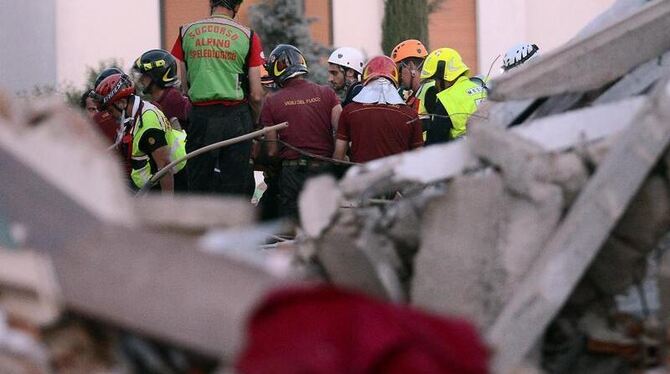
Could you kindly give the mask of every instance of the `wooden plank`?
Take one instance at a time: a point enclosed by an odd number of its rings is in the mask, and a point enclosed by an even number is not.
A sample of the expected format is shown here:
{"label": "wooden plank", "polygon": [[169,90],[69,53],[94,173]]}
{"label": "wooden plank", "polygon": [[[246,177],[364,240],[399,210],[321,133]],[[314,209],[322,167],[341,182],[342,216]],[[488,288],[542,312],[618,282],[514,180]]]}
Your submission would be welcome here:
{"label": "wooden plank", "polygon": [[615,145],[582,192],[553,236],[546,245],[541,256],[535,263],[492,327],[487,332],[487,337],[497,354],[494,367],[496,372],[507,373],[520,363],[561,308],[603,244],[652,168],[670,144],[670,85],[666,82],[641,111],[635,122],[636,126],[628,130]]}
{"label": "wooden plank", "polygon": [[[394,190],[406,183],[419,183],[426,184],[448,179],[461,173],[465,170],[479,168],[479,163],[471,152],[467,139],[447,144],[431,146],[418,150],[378,160],[352,168],[339,185],[346,196],[355,196],[372,189],[378,192],[383,189],[374,187],[382,184],[386,190]],[[631,124],[635,114],[642,106],[645,98],[636,98],[620,103],[587,108],[530,122],[514,128],[514,132],[522,137],[535,142],[548,151],[560,151],[582,143],[595,141],[621,131]],[[482,127],[487,123],[480,123]]]}
{"label": "wooden plank", "polygon": [[662,54],[670,49],[670,39],[667,34],[670,27],[670,0],[656,0],[641,8],[629,17],[583,40],[578,40],[548,54],[527,63],[515,70],[492,81],[489,99],[496,101],[516,100],[545,97],[568,92],[583,92],[599,88],[625,74],[636,66]]}

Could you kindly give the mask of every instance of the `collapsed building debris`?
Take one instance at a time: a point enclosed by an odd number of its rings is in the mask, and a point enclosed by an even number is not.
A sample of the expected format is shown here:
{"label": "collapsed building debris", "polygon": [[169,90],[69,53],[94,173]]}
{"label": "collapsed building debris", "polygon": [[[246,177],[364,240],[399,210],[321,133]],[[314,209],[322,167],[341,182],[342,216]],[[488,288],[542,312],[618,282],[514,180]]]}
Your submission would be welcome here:
{"label": "collapsed building debris", "polygon": [[[266,251],[253,250],[273,229],[254,226],[254,212],[247,202],[232,199],[129,197],[122,182],[120,167],[101,150],[105,148],[87,123],[75,114],[47,101],[18,106],[0,93],[0,170],[13,180],[0,186],[0,264],[0,307],[10,315],[18,315],[37,326],[49,325],[67,309],[136,333],[229,362],[245,343],[242,328],[253,307],[267,291],[294,278],[319,278],[396,303],[404,303],[441,314],[467,317],[476,324],[494,351],[494,372],[509,373],[522,367],[558,373],[625,372],[633,366],[648,367],[664,361],[650,352],[669,341],[658,332],[668,328],[665,314],[656,325],[616,314],[614,298],[643,280],[647,258],[670,228],[670,38],[670,1],[623,1],[571,43],[493,82],[490,98],[470,120],[468,139],[435,146],[353,167],[340,182],[324,176],[308,181],[300,198],[301,233],[293,243],[296,265],[265,261]],[[11,351],[11,360],[0,354],[0,365],[26,366],[15,357],[27,357],[38,371],[47,364],[43,347],[0,322],[0,352]],[[661,311],[670,310],[670,273],[667,256],[660,267]]]}
{"label": "collapsed building debris", "polygon": [[[670,1],[650,1],[620,21],[596,31],[493,82],[490,102],[484,104],[471,120],[467,139],[392,157],[352,168],[334,189],[332,180],[308,183],[303,194],[313,201],[321,194],[340,201],[341,206],[358,208],[317,212],[318,206],[304,203],[300,211],[322,223],[319,230],[309,230],[304,222],[307,252],[333,282],[395,301],[406,301],[427,310],[470,317],[481,328],[496,352],[494,372],[509,373],[530,360],[552,372],[625,372],[632,364],[649,365],[640,341],[612,331],[610,320],[615,297],[643,279],[648,255],[670,229],[669,185],[665,163],[670,139],[670,93],[667,36]],[[574,325],[574,332],[590,344],[570,353],[555,347],[566,342],[566,334],[556,343],[556,324]],[[376,205],[375,196],[391,196],[398,191],[404,198]],[[633,57],[620,55],[645,40],[644,50]],[[394,237],[390,226],[399,221],[405,231],[400,239]],[[610,348],[619,344],[635,353],[623,359],[620,350]],[[608,353],[601,360],[588,353]],[[610,326],[609,332],[603,338],[602,326]]]}

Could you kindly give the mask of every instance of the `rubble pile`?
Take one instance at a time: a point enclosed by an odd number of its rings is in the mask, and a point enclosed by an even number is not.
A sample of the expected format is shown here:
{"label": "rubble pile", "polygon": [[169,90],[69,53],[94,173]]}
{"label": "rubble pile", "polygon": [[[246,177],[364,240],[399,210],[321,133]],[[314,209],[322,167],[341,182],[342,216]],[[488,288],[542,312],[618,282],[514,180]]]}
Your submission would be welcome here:
{"label": "rubble pile", "polygon": [[[470,120],[467,138],[352,167],[340,181],[326,175],[309,180],[300,197],[301,228],[297,239],[272,246],[262,245],[281,225],[257,226],[252,206],[243,200],[192,197],[130,197],[123,183],[121,168],[104,150],[103,143],[81,116],[50,101],[19,104],[0,93],[0,170],[13,181],[0,183],[0,290],[0,328],[0,372],[48,372],[55,367],[62,371],[101,372],[127,369],[114,346],[124,346],[150,363],[154,348],[179,362],[206,357],[203,364],[213,370],[213,361],[233,362],[245,344],[244,325],[259,301],[273,289],[290,281],[319,279],[399,304],[406,304],[438,314],[463,317],[475,324],[493,351],[493,372],[620,373],[667,364],[670,287],[670,255],[659,262],[657,284],[661,309],[636,316],[619,314],[615,297],[643,283],[648,260],[670,228],[670,0],[621,1],[565,47],[534,60],[491,83],[490,98]],[[63,324],[69,313],[86,317],[111,335],[98,340],[80,319]]]}
{"label": "rubble pile", "polygon": [[[670,134],[670,42],[661,30],[670,26],[670,1],[656,1],[641,5],[617,23],[609,21],[596,31],[492,83],[491,98],[470,121],[467,139],[385,159],[353,168],[339,183],[323,178],[309,182],[300,201],[306,239],[300,255],[320,265],[327,280],[397,302],[406,302],[431,311],[470,318],[481,328],[496,352],[495,370],[507,373],[527,362],[554,372],[623,372],[632,365],[648,365],[649,356],[643,359],[641,337],[631,338],[613,328],[614,298],[644,279],[647,258],[670,228],[670,176],[668,169]],[[635,352],[623,359],[623,346]],[[589,343],[587,348],[575,343],[582,338]],[[621,50],[640,52],[622,57]]]}

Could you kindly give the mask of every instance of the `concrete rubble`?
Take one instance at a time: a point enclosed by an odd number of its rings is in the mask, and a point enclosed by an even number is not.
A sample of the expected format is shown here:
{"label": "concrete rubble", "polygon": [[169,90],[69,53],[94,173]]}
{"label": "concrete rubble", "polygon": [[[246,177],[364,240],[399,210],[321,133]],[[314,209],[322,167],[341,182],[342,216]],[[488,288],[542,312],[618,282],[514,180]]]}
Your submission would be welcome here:
{"label": "concrete rubble", "polygon": [[[41,341],[26,325],[42,329],[55,323],[68,311],[229,363],[242,347],[244,319],[263,294],[292,280],[323,280],[396,303],[405,303],[440,314],[462,316],[475,323],[494,351],[493,373],[620,373],[667,364],[670,300],[670,256],[658,256],[659,314],[636,319],[617,315],[615,298],[643,282],[649,259],[670,230],[670,10],[669,0],[642,1],[620,0],[565,47],[541,57],[492,82],[490,98],[470,120],[468,138],[354,166],[339,182],[328,175],[309,180],[300,197],[301,228],[295,241],[274,252],[290,253],[280,260],[267,249],[255,251],[278,228],[256,226],[251,204],[233,199],[130,197],[122,183],[121,167],[108,157],[101,140],[80,116],[51,101],[20,105],[0,92],[0,171],[13,179],[0,184],[0,262],[7,270],[0,271],[0,309],[13,318],[0,318],[0,368],[16,371],[49,372],[45,367],[64,345],[91,345],[75,322],[62,329],[75,342],[48,344],[65,340],[57,332]],[[106,372],[93,362],[82,366]]]}
{"label": "concrete rubble", "polygon": [[[558,324],[574,326],[573,334],[599,343],[614,308],[614,299],[644,279],[648,257],[670,229],[670,215],[667,161],[670,156],[670,91],[668,61],[670,49],[664,30],[668,29],[670,1],[653,1],[636,4],[620,2],[613,10],[624,13],[601,18],[602,25],[590,24],[591,33],[493,82],[490,99],[471,120],[467,139],[392,157],[355,167],[333,188],[333,181],[314,181],[305,188],[304,196],[339,197],[342,210],[320,210],[318,205],[304,204],[300,209],[320,223],[320,230],[310,230],[304,222],[307,260],[319,264],[328,280],[397,302],[407,302],[430,311],[469,318],[479,326],[496,352],[494,371],[508,373],[527,364],[553,372],[625,372],[641,362],[639,356],[625,360],[613,353],[601,363],[587,348],[570,353],[553,348],[568,341],[554,342]],[[626,344],[625,334],[609,330],[610,344]],[[644,51],[629,59],[625,51],[636,50],[643,39]],[[403,227],[399,236],[393,228]],[[398,191],[403,198],[392,198]]]}

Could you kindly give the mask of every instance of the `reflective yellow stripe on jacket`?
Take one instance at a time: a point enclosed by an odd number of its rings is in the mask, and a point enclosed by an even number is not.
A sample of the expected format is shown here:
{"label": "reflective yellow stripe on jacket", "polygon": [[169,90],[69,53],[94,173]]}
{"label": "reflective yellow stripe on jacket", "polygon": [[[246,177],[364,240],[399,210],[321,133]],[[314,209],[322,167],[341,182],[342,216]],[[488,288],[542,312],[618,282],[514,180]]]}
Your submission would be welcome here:
{"label": "reflective yellow stripe on jacket", "polygon": [[[142,152],[139,147],[140,140],[145,131],[154,128],[159,129],[164,131],[166,135],[166,141],[169,148],[170,162],[183,157],[186,153],[185,147],[186,139],[186,132],[173,129],[169,121],[161,111],[156,106],[144,101],[141,116],[141,120],[138,119],[133,132],[133,143],[131,179],[137,188],[142,188],[151,178],[157,170],[152,170],[149,156]],[[177,173],[185,167],[186,160],[174,166],[173,173]]]}
{"label": "reflective yellow stripe on jacket", "polygon": [[487,92],[482,86],[472,81],[466,76],[460,76],[452,86],[437,94],[437,98],[446,110],[452,123],[451,138],[454,139],[464,135],[467,130],[467,123],[470,117],[477,109],[479,103],[487,97]]}

